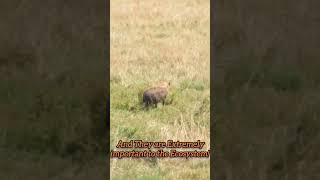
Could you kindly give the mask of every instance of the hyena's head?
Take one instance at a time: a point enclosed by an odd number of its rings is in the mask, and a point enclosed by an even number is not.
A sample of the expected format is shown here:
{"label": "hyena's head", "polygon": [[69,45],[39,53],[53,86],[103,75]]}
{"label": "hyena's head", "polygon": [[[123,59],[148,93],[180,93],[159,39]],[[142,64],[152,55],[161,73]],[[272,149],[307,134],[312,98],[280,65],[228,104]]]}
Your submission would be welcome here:
{"label": "hyena's head", "polygon": [[167,81],[160,81],[153,86],[155,87],[166,88],[168,90],[171,84],[169,80],[169,82]]}

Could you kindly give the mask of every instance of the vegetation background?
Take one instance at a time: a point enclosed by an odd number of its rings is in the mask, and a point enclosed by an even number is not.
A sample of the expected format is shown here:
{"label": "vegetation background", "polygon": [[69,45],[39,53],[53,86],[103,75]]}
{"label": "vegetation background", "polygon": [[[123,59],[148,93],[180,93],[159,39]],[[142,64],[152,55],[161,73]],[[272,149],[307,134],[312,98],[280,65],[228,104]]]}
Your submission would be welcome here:
{"label": "vegetation background", "polygon": [[[111,138],[111,149],[114,149],[119,140],[125,141],[139,139],[146,141],[166,141],[170,139],[184,141],[195,141],[199,140],[207,142],[203,150],[208,150],[210,146],[210,37],[210,0],[177,0],[173,1],[169,0],[160,1],[156,0],[111,0],[111,46],[110,50],[111,56],[111,80],[110,84],[111,90],[110,102]],[[111,172],[111,179],[150,179],[209,179],[210,166],[209,159],[169,159],[151,159],[112,159],[110,164]],[[171,90],[168,97],[168,105],[147,111],[143,110],[141,102],[143,90],[160,80],[171,81]]]}
{"label": "vegetation background", "polygon": [[[215,99],[214,103],[215,117],[213,142],[215,147],[214,162],[214,178],[219,179],[319,179],[319,113],[320,100],[318,95],[320,78],[319,73],[319,1],[262,1],[216,0],[214,4],[216,25],[213,29],[217,35],[214,45],[216,52],[213,56],[215,74],[213,83]],[[30,2],[19,0],[2,0],[0,6],[0,177],[7,179],[107,179],[103,133],[95,133],[104,131],[101,120],[104,116],[101,104],[105,93],[104,62],[96,59],[103,59],[105,47],[104,38],[106,29],[105,2],[79,0],[75,2],[59,0],[49,2],[38,0]],[[193,116],[192,98],[207,101],[194,103],[195,108],[202,103],[207,108],[209,80],[205,74],[209,71],[207,61],[190,64],[192,57],[207,57],[209,54],[198,54],[200,47],[209,47],[200,43],[209,43],[201,37],[208,36],[207,27],[207,19],[198,20],[206,15],[208,1],[179,1],[170,7],[178,10],[174,14],[166,8],[160,10],[147,4],[134,5],[139,1],[131,2],[132,8],[146,7],[151,9],[150,14],[130,9],[130,15],[120,8],[118,19],[142,17],[132,22],[140,22],[138,32],[133,28],[125,29],[122,24],[118,26],[138,39],[128,40],[139,44],[140,29],[147,28],[144,32],[150,32],[147,40],[149,46],[142,49],[132,46],[141,59],[150,54],[155,56],[147,62],[139,61],[148,75],[133,73],[139,69],[131,68],[132,62],[122,64],[129,73],[115,67],[120,73],[115,72],[111,82],[114,88],[119,90],[119,101],[112,102],[113,118],[123,114],[119,121],[127,125],[122,129],[113,125],[114,133],[123,136],[144,137],[139,132],[149,132],[150,138],[183,137],[200,135],[209,139],[206,133],[208,129],[196,129],[195,127],[207,128],[205,118],[210,112],[199,111],[200,117]],[[134,96],[150,82],[167,77],[166,68],[172,73],[180,76],[174,81],[172,104],[152,111],[148,114],[141,113],[137,107],[138,98]],[[159,162],[154,165],[163,169],[180,167],[176,177],[199,177],[188,167],[193,167],[195,171],[203,172],[203,179],[208,177],[208,162],[192,161],[196,165],[183,161]],[[159,170],[159,175],[152,171],[150,163],[122,163],[118,161],[112,163],[114,177],[122,178],[134,164],[141,168],[136,173],[147,171],[154,180],[162,176],[170,178],[176,175]],[[181,24],[173,22],[166,24],[169,28],[163,30],[161,26],[143,26],[148,15],[161,14],[158,18],[181,19]],[[131,120],[135,124],[140,123],[137,118],[129,118],[133,111],[142,119],[152,119],[149,123],[144,122],[149,129],[133,129],[126,120]],[[174,58],[176,52],[183,57],[180,61],[175,57],[177,64],[172,62],[172,69],[183,67],[176,72],[159,62],[167,56]],[[174,35],[185,38],[161,46],[158,42]],[[171,126],[186,128],[175,134],[166,123],[166,118]],[[184,110],[182,118],[178,119],[174,106]],[[163,129],[161,134],[153,134],[154,130],[159,131],[158,126],[151,125],[158,121]],[[153,45],[148,38],[155,36],[159,38]],[[132,94],[122,93],[132,87]],[[139,86],[130,86],[134,80],[140,80],[135,83]],[[114,38],[127,37],[114,34]],[[161,2],[151,2],[161,7]],[[156,52],[146,54],[146,49]],[[131,11],[138,14],[131,17]],[[111,3],[123,4],[115,0]],[[136,25],[128,23],[128,28]],[[196,73],[200,69],[206,73]],[[196,126],[190,122],[200,122]],[[118,52],[122,49],[115,49],[114,53]],[[114,137],[111,144],[116,144]],[[154,66],[142,65],[148,63]],[[180,49],[181,44],[186,48]],[[172,16],[168,18],[165,13]],[[169,4],[173,2],[163,1]],[[161,55],[157,49],[161,49]]]}
{"label": "vegetation background", "polygon": [[0,139],[0,179],[23,179],[27,180],[42,179],[56,179],[60,180],[69,179],[107,179],[106,141],[105,136],[105,103],[107,66],[105,37],[107,30],[106,1],[66,1],[62,0],[52,1],[35,0],[31,2],[22,0],[5,0],[0,2]]}
{"label": "vegetation background", "polygon": [[320,15],[317,7],[320,5],[319,1],[281,1],[271,0],[265,1],[215,0],[214,5],[214,23],[215,38],[214,47],[216,53],[213,57],[215,74],[213,83],[214,89],[214,129],[212,142],[215,146],[213,173],[216,180],[230,180],[257,179],[261,180],[278,179],[285,180],[320,179],[320,159],[319,155],[320,143],[320,112],[319,79],[320,55],[319,50],[320,28],[319,21]]}

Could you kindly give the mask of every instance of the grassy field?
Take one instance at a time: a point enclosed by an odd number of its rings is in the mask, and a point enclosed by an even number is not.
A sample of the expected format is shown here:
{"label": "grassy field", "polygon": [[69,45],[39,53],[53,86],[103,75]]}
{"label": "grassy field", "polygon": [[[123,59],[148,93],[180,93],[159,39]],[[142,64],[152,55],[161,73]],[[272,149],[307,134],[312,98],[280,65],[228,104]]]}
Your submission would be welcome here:
{"label": "grassy field", "polygon": [[[139,139],[148,140],[191,140],[200,139],[206,142],[205,150],[211,142],[215,145],[214,164],[209,166],[209,159],[167,159],[155,161],[147,159],[129,160],[111,159],[111,174],[114,179],[178,179],[209,179],[209,168],[214,168],[214,178],[219,180],[248,179],[260,180],[279,179],[288,180],[319,179],[320,117],[319,31],[319,1],[305,1],[297,3],[276,0],[239,2],[235,0],[216,0],[216,38],[214,44],[215,77],[209,82],[209,1],[179,0],[175,1],[135,0],[130,1],[112,0],[111,8],[111,150],[119,140]],[[106,179],[106,133],[105,95],[106,75],[104,50],[106,46],[104,39],[106,30],[105,1],[36,1],[2,0],[0,4],[0,100],[0,178],[5,179],[58,179]],[[168,98],[169,102],[166,106],[148,111],[141,110],[141,91],[158,80],[172,81],[172,88]],[[215,95],[215,124],[209,124],[210,96]],[[209,139],[209,125],[214,125],[214,139]],[[214,95],[209,93],[210,83],[214,88]]]}
{"label": "grassy field", "polygon": [[[208,150],[210,143],[210,50],[210,19],[209,15],[210,9],[210,0],[200,0],[196,1],[188,0],[166,1],[146,0],[141,1],[113,0],[111,4],[111,84],[111,95],[110,99],[111,107],[111,149],[115,149],[118,140],[124,140],[139,139],[151,141],[165,141],[169,139],[184,141],[195,141],[199,139],[206,142],[204,150]],[[150,162],[142,159],[111,159],[111,179],[126,179],[130,177],[134,179],[209,179],[209,159],[164,159]],[[142,110],[141,95],[143,90],[159,80],[170,81],[172,85],[168,98],[170,103],[148,111]]]}

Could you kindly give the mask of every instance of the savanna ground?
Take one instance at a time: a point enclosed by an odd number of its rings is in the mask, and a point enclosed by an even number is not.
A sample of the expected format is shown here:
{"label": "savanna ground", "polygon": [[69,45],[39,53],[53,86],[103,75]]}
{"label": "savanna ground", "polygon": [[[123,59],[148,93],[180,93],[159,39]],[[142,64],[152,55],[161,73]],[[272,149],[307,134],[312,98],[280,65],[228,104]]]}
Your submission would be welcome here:
{"label": "savanna ground", "polygon": [[[111,81],[110,85],[111,91],[110,102],[111,122],[111,141],[110,148],[114,149],[119,140],[129,140],[140,139],[146,141],[165,141],[169,139],[183,141],[194,141],[199,140],[207,142],[203,150],[208,150],[210,146],[210,37],[210,0],[201,0],[197,1],[189,0],[166,1],[150,0],[111,0],[111,62],[110,66],[111,72]],[[168,159],[157,160],[133,159],[112,159],[110,166],[112,179],[162,179],[209,179],[209,173],[210,169],[209,158],[203,159]],[[142,110],[142,91],[159,80],[171,81],[171,88],[166,105],[148,111]]]}

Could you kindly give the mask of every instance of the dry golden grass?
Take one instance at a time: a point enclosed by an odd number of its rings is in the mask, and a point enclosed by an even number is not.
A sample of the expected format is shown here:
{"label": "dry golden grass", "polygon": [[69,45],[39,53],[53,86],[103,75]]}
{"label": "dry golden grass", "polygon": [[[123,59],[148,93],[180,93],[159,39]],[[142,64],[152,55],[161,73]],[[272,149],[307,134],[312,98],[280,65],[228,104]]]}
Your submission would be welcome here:
{"label": "dry golden grass", "polygon": [[126,85],[135,84],[139,80],[150,82],[161,79],[173,80],[176,84],[186,79],[190,80],[197,79],[209,83],[209,73],[210,69],[209,64],[209,36],[210,32],[209,25],[210,21],[209,16],[209,1],[202,1],[198,3],[192,3],[192,1],[139,1],[139,5],[136,1],[111,1],[111,78],[117,77],[121,78],[121,84]]}
{"label": "dry golden grass", "polygon": [[[196,1],[186,0],[168,1],[144,0],[140,1],[112,0],[111,5],[111,84],[111,149],[114,149],[118,140],[138,139],[156,141],[165,141],[169,139],[183,141],[194,141],[199,140],[207,142],[203,150],[208,150],[210,143],[209,133],[210,125],[210,6],[210,0],[200,0]],[[111,159],[111,179],[122,179],[128,176],[132,179],[209,179],[209,159],[162,159],[153,163],[140,159],[133,160],[129,159]],[[171,91],[168,98],[172,100],[171,104],[144,112],[140,107],[139,94],[143,89],[160,80],[171,81]]]}

